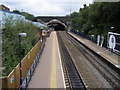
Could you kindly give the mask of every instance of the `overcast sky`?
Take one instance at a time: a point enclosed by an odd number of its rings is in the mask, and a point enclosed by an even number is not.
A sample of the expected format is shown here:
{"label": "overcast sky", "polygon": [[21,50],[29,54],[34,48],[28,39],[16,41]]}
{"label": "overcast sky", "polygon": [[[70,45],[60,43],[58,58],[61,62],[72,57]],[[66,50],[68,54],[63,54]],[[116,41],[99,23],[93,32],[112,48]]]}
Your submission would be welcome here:
{"label": "overcast sky", "polygon": [[17,10],[27,12],[34,15],[35,16],[64,16],[68,14],[70,14],[70,12],[77,11],[78,11],[80,10],[78,9],[83,7],[83,4],[87,4],[88,5],[92,3],[92,0],[2,0],[0,4],[3,4],[10,8],[12,10]]}

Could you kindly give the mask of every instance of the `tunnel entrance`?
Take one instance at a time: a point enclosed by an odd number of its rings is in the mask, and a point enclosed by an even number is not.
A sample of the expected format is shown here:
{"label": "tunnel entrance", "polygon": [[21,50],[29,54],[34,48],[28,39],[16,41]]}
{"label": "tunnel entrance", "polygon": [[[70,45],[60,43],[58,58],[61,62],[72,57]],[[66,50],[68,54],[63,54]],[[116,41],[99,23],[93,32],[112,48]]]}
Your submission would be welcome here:
{"label": "tunnel entrance", "polygon": [[47,25],[48,25],[49,28],[52,28],[56,31],[65,31],[67,29],[65,24],[60,21],[56,19],[52,19],[54,20],[49,21]]}

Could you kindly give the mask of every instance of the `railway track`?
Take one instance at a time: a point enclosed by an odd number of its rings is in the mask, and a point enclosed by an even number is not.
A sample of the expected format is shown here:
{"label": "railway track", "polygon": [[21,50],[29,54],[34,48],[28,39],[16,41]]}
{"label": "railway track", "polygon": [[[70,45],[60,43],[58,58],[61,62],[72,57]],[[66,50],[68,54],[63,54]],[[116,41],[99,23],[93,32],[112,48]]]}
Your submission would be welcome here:
{"label": "railway track", "polygon": [[58,42],[60,46],[60,50],[62,62],[63,69],[65,81],[66,87],[68,89],[79,89],[79,88],[83,90],[86,90],[85,86],[76,68],[73,62],[73,60],[72,60],[70,55],[65,45],[66,44],[64,44],[59,32],[57,32],[58,40]]}
{"label": "railway track", "polygon": [[68,36],[69,41],[73,44],[74,44],[74,45],[83,55],[99,72],[108,82],[114,89],[116,89],[120,88],[120,74],[119,69],[118,69],[114,66],[105,60],[101,57],[99,56],[94,52],[84,45],[77,40],[66,33],[65,32],[63,33],[67,38]]}

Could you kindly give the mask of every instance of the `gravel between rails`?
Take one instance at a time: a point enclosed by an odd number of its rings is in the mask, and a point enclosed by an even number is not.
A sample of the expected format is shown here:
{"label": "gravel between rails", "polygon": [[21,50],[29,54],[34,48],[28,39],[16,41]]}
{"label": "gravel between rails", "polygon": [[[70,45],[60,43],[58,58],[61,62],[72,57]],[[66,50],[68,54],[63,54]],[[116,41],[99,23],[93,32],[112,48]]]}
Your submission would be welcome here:
{"label": "gravel between rails", "polygon": [[80,75],[81,75],[84,82],[87,88],[112,88],[112,87],[109,83],[98,71],[89,61],[90,60],[86,59],[82,52],[79,51],[75,46],[68,38],[68,37],[65,32],[60,32],[61,38],[62,36],[63,41],[67,47],[68,50],[74,63],[75,63],[77,70],[78,70]]}
{"label": "gravel between rails", "polygon": [[77,39],[71,38],[71,36],[67,34],[67,35],[71,41],[73,44],[74,42],[74,44],[78,49],[79,51],[83,52],[83,56],[84,55],[86,59],[88,59],[91,64],[99,71],[102,76],[104,76],[104,77],[110,84],[114,89],[119,89],[120,87],[120,72],[117,72],[120,70],[106,60],[101,57],[90,49],[81,43],[77,41],[75,40]]}
{"label": "gravel between rails", "polygon": [[86,90],[85,86],[80,76],[79,75],[79,74],[70,56],[67,50],[65,45],[64,44],[62,39],[61,38],[60,34],[58,33],[57,32],[58,37],[58,41],[60,46],[60,51],[61,55],[62,63],[64,74],[66,86],[67,89],[77,89]]}

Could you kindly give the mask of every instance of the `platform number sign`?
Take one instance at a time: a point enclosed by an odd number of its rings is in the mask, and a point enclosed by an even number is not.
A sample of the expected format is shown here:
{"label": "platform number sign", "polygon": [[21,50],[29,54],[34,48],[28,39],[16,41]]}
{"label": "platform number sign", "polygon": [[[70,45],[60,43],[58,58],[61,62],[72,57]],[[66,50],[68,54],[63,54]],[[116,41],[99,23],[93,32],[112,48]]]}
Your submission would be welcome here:
{"label": "platform number sign", "polygon": [[109,32],[108,35],[108,48],[116,52],[120,53],[120,34],[111,32]]}

